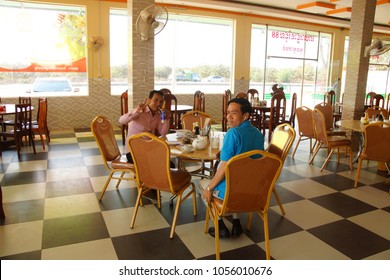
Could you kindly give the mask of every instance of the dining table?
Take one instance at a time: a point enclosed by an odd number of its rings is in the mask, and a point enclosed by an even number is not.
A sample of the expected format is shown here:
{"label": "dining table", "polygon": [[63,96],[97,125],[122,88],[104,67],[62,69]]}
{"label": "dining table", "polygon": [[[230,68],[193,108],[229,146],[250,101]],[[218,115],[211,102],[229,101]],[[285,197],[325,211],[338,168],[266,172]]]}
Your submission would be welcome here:
{"label": "dining table", "polygon": [[[364,148],[365,143],[364,142],[364,129],[366,125],[360,120],[340,120],[336,122],[336,126],[342,127],[342,128],[354,131],[358,133],[359,133],[359,149],[357,154],[353,161],[354,162],[358,162],[360,156]],[[378,162],[378,169],[381,170],[388,170],[384,167],[384,163],[380,162]]]}
{"label": "dining table", "polygon": [[[184,142],[182,136],[178,137],[179,130],[174,133],[170,133],[166,135],[168,141],[166,141],[170,148],[171,155],[177,157],[179,161],[179,170],[184,168],[182,161],[188,159],[197,161],[201,162],[208,161],[215,161],[219,159],[219,155],[221,144],[220,144],[218,148],[213,148],[211,144],[209,138],[206,142],[208,143],[204,149],[196,149],[194,148],[187,152],[183,150]],[[220,143],[223,141],[223,138],[226,132],[221,132],[217,131],[219,132],[214,132],[214,137],[218,138]],[[210,175],[198,173],[192,174],[192,175],[196,176],[209,178],[212,176],[212,172],[210,172]],[[196,138],[192,138],[191,141],[192,141]]]}

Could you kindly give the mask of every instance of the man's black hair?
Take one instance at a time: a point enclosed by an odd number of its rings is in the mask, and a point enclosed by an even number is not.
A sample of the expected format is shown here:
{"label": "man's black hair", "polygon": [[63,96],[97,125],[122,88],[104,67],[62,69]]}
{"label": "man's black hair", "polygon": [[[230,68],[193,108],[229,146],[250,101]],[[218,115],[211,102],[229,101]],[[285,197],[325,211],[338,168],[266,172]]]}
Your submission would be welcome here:
{"label": "man's black hair", "polygon": [[231,103],[236,103],[240,105],[240,110],[242,114],[249,113],[249,115],[251,115],[252,109],[250,102],[249,103],[248,99],[242,98],[233,98],[235,99],[231,99],[228,103],[228,106]]}
{"label": "man's black hair", "polygon": [[153,98],[153,95],[156,94],[161,95],[159,96],[164,97],[164,95],[162,91],[157,90],[153,90],[151,91],[150,91],[149,95],[149,99]]}

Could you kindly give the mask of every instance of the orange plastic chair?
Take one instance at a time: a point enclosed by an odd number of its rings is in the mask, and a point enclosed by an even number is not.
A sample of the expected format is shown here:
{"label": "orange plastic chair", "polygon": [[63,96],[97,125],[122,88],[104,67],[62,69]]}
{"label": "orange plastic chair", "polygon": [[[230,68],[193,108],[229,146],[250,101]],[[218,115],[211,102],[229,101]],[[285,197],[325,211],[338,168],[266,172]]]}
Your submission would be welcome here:
{"label": "orange plastic chair", "polygon": [[168,192],[177,197],[176,204],[169,238],[173,238],[178,214],[181,203],[192,195],[193,205],[193,214],[197,216],[195,186],[191,179],[191,174],[184,170],[170,169],[170,149],[166,142],[150,133],[140,133],[130,137],[128,142],[130,151],[133,158],[135,167],[138,187],[138,196],[136,202],[130,227],[133,229],[135,222],[142,195],[150,189],[154,189],[158,191],[158,208],[161,208],[160,191]]}
{"label": "orange plastic chair", "polygon": [[[210,202],[207,206],[204,233],[208,233],[208,225],[210,217],[213,221],[215,228],[215,232],[219,232],[218,218],[234,213],[245,213],[256,212],[263,221],[266,252],[266,258],[270,260],[269,228],[268,230],[268,212],[271,195],[282,168],[283,163],[279,157],[269,152],[258,150],[254,150],[236,156],[230,159],[226,166],[225,179],[226,177],[226,189],[225,196],[223,200],[213,196]],[[216,259],[220,260],[220,249],[219,234],[215,234],[215,243]],[[252,222],[248,220],[247,228],[249,229]]]}
{"label": "orange plastic chair", "polygon": [[299,145],[301,141],[308,140],[310,140],[310,153],[312,153],[313,149],[312,140],[315,139],[315,133],[313,117],[313,111],[309,108],[305,106],[304,106],[297,108],[296,112],[299,130],[298,135],[299,133],[299,138],[295,148],[293,152],[292,157],[293,159]]}
{"label": "orange plastic chair", "polygon": [[49,138],[47,124],[47,98],[43,98],[39,100],[39,104],[38,109],[39,110],[38,114],[38,118],[37,122],[32,124],[32,132],[34,133],[38,133],[42,144],[43,150],[45,150],[45,145],[43,137],[43,133],[44,134],[47,142],[47,145],[49,145]]}
{"label": "orange plastic chair", "polygon": [[[104,164],[107,169],[110,173],[106,181],[100,196],[98,200],[102,199],[109,184],[112,178],[113,179],[119,180],[115,186],[117,190],[122,180],[131,181],[135,181],[135,172],[134,165],[128,162],[125,156],[122,156],[117,143],[111,122],[107,118],[103,116],[98,116],[91,122],[91,130],[99,148]],[[124,177],[125,173],[127,173],[131,176],[128,177]],[[116,176],[117,173],[120,173],[120,176]]]}
{"label": "orange plastic chair", "polygon": [[390,126],[382,122],[368,124],[364,129],[364,147],[362,152],[359,157],[357,171],[355,179],[354,187],[356,188],[360,174],[362,162],[364,160],[371,160],[375,161],[384,162],[389,171],[390,155]]}
{"label": "orange plastic chair", "polygon": [[[321,172],[324,169],[335,149],[341,148],[345,148],[349,151],[350,161],[350,170],[352,170],[352,145],[351,140],[343,136],[337,135],[329,136],[326,129],[326,120],[324,114],[318,109],[313,110],[313,117],[316,136],[317,142],[316,146],[314,149],[314,153],[309,163],[311,164],[318,152],[321,147],[326,147],[330,151],[324,163],[321,168]],[[338,154],[338,163],[339,161],[339,152]]]}

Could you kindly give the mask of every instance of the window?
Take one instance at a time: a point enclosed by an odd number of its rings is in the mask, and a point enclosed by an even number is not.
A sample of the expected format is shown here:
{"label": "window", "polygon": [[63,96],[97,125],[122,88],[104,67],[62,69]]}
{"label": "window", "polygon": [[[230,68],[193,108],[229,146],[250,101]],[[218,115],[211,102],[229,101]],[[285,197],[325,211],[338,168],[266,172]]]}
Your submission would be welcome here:
{"label": "window", "polygon": [[325,33],[280,27],[253,24],[252,28],[250,88],[254,88],[263,93],[263,97],[266,101],[271,99],[272,85],[277,84],[283,88],[286,95],[286,100],[290,99],[293,93],[298,93],[298,105],[304,105],[312,107],[318,102],[323,100],[323,95],[327,89],[330,58],[331,35]]}
{"label": "window", "polygon": [[111,72],[111,95],[118,95],[127,90],[128,88],[128,25],[128,21],[127,10],[111,9],[110,12],[110,60]]}
{"label": "window", "polygon": [[[33,96],[72,95],[88,94],[86,67],[86,31],[85,8],[80,6],[65,6],[46,4],[37,4],[24,2],[2,1],[0,5],[0,35],[4,39],[0,45],[0,96],[20,96],[28,93]],[[61,79],[69,84],[67,90],[59,91],[53,80]],[[34,87],[34,83],[40,83],[41,87]],[[42,86],[43,81],[47,82]],[[44,91],[39,90],[44,87]]]}
{"label": "window", "polygon": [[[164,29],[159,34],[155,36],[155,89],[168,88],[175,93],[193,93],[198,90],[210,93],[220,93],[225,91],[231,84],[232,55],[233,37],[233,21],[221,19],[170,14],[169,19]],[[212,77],[219,76],[218,79]]]}

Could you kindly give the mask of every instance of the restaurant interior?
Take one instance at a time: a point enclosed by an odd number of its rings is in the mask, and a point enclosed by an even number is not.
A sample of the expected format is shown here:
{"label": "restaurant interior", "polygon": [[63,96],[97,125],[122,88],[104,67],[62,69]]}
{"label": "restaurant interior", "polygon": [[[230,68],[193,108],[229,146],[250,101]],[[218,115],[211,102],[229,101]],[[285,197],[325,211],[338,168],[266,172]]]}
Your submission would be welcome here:
{"label": "restaurant interior", "polygon": [[[369,122],[383,125],[384,131],[388,127],[390,108],[390,50],[381,54],[388,58],[387,77],[383,81],[383,93],[366,94],[370,67],[370,51],[375,38],[381,38],[384,48],[390,49],[390,2],[369,0],[311,2],[295,0],[287,4],[270,1],[186,1],[64,0],[60,1],[40,0],[31,3],[85,6],[88,38],[95,35],[105,39],[102,48],[89,47],[86,53],[86,91],[62,94],[18,91],[11,87],[12,94],[4,94],[0,86],[1,103],[5,106],[0,112],[2,131],[0,170],[2,211],[0,215],[0,260],[216,260],[216,240],[205,231],[207,209],[197,188],[202,178],[212,176],[218,163],[217,152],[223,143],[222,139],[227,130],[226,123],[227,101],[242,94],[253,106],[251,121],[264,134],[266,150],[273,154],[272,144],[278,142],[278,125],[287,123],[293,133],[281,159],[281,172],[275,175],[274,192],[269,191],[267,208],[268,226],[261,215],[240,213],[242,225],[250,224],[239,237],[217,240],[221,260],[390,260],[390,182],[388,133],[372,146],[383,149],[372,158],[363,156],[366,152]],[[232,65],[229,80],[220,80],[223,90],[183,92],[173,90],[180,85],[213,83],[208,81],[177,82],[160,88],[154,76],[155,43],[159,37],[144,39],[136,29],[138,15],[150,5],[165,7],[170,15],[186,15],[228,19],[233,21]],[[177,149],[167,145],[173,162],[191,173],[191,183],[195,185],[196,216],[190,192],[175,213],[181,195],[164,191],[157,201],[143,197],[139,202],[137,182],[134,178],[117,183],[114,177],[109,181],[115,161],[105,158],[105,143],[99,141],[104,132],[95,127],[105,118],[112,133],[109,144],[123,154],[128,143],[123,139],[127,129],[118,122],[120,116],[143,101],[151,89],[163,89],[166,101],[164,109],[172,111],[170,141],[178,144]],[[330,54],[324,84],[307,99],[303,79],[296,92],[286,83],[264,79],[258,84],[251,82],[251,25],[293,28],[331,34]],[[129,17],[127,84],[125,90],[113,91],[110,64],[110,9],[123,10]],[[218,135],[220,142],[218,149],[210,144],[204,149],[184,151],[178,135],[183,129],[194,130],[185,126],[182,116],[193,110],[206,114],[211,121],[210,135]],[[33,144],[25,141],[19,150],[17,144],[6,148],[5,140],[17,121],[14,105],[28,102],[26,116],[30,113],[36,122],[34,128]],[[307,127],[300,117],[308,109],[313,119]],[[330,129],[322,127],[329,119],[322,107],[330,108]],[[365,110],[375,106],[382,107],[374,117]],[[232,225],[231,215],[224,218],[229,230]],[[312,129],[312,137],[305,132],[306,127]],[[199,153],[203,150],[208,154],[204,158]],[[348,36],[349,45],[344,44]]]}

